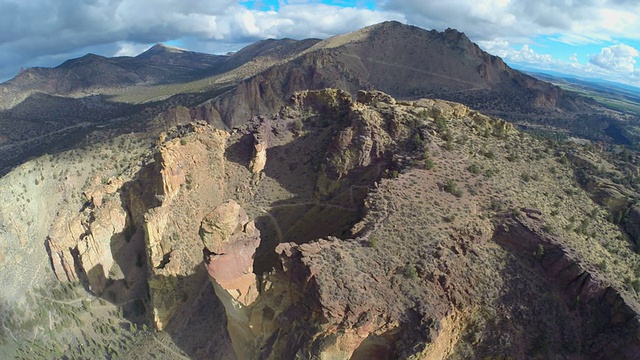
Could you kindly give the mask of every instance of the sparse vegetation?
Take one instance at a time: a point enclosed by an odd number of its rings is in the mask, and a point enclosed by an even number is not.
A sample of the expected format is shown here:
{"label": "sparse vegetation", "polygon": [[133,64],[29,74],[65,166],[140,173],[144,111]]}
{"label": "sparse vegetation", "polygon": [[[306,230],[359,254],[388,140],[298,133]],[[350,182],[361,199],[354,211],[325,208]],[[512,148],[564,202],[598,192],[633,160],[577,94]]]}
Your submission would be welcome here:
{"label": "sparse vegetation", "polygon": [[471,172],[473,174],[479,174],[481,172],[481,168],[476,164],[472,164],[467,168],[469,172]]}
{"label": "sparse vegetation", "polygon": [[444,190],[449,193],[457,197],[461,197],[463,193],[461,189],[459,189],[455,180],[451,179],[447,179],[445,182],[444,186]]}
{"label": "sparse vegetation", "polygon": [[416,279],[418,276],[417,270],[414,264],[407,264],[404,269],[403,273],[406,278],[411,279]]}
{"label": "sparse vegetation", "polygon": [[[441,101],[442,113],[468,113],[464,116],[444,115],[418,101],[404,102],[403,108],[375,98],[363,113],[338,113],[328,119],[318,117],[317,110],[286,108],[272,118],[230,131],[228,145],[219,155],[225,165],[200,170],[208,164],[191,152],[174,175],[185,173],[184,190],[172,198],[176,209],[162,233],[162,245],[176,251],[161,262],[165,271],[191,256],[201,270],[200,244],[187,246],[189,240],[198,240],[197,227],[210,208],[227,197],[238,200],[260,227],[265,254],[274,243],[311,242],[326,235],[335,252],[315,252],[313,261],[334,260],[324,268],[331,280],[342,281],[355,293],[360,280],[381,283],[373,299],[390,297],[390,309],[407,311],[406,324],[413,324],[414,310],[421,320],[444,321],[431,316],[421,300],[442,301],[433,308],[459,308],[452,325],[461,334],[450,357],[471,358],[527,356],[541,358],[563,356],[583,350],[579,330],[591,325],[575,314],[587,313],[582,306],[597,300],[576,298],[569,317],[563,288],[548,285],[555,280],[540,276],[532,257],[541,260],[558,245],[575,259],[580,272],[598,271],[598,282],[636,302],[640,288],[640,258],[631,249],[634,235],[626,233],[634,205],[628,201],[640,191],[637,154],[631,149],[606,150],[607,144],[579,145],[548,140],[568,137],[549,115],[535,109],[513,122],[532,122],[536,138],[513,130],[510,124]],[[38,212],[49,199],[38,195],[47,192],[63,194],[46,209],[58,210],[58,202],[75,212],[82,207],[80,193],[117,176],[129,186],[151,175],[140,171],[153,167],[155,138],[138,143],[135,139],[157,131],[154,121],[171,112],[182,122],[183,105],[196,106],[223,93],[216,77],[207,81],[148,88],[146,93],[123,90],[114,97],[144,104],[102,115],[90,129],[71,133],[68,147],[81,138],[83,149],[55,154],[55,166],[24,168],[4,198],[12,223],[2,228],[25,227],[41,245],[38,218],[26,219],[30,212]],[[155,341],[146,324],[136,325],[111,302],[127,302],[125,294],[110,288],[96,298],[74,283],[74,288],[40,287],[24,299],[27,305],[0,306],[0,318],[10,333],[0,329],[0,341],[16,346],[18,359],[53,358],[139,358],[128,353],[138,342]],[[246,167],[251,135],[262,125],[271,139],[268,171],[251,175]],[[491,241],[505,226],[531,226],[533,236],[553,242],[528,246],[524,258],[505,241]],[[173,150],[190,152],[204,144],[210,153],[217,149],[191,134],[178,133],[166,138],[188,146]],[[143,248],[128,258],[137,271],[155,271]],[[171,205],[168,197],[153,194],[136,199],[145,206]],[[116,264],[108,269],[111,278],[126,278],[127,269]],[[586,114],[579,126],[633,121],[601,121]],[[126,195],[108,194],[105,199],[126,201],[139,190],[133,186]],[[510,94],[494,94],[496,103],[521,103]],[[339,156],[325,158],[329,147],[342,142],[349,143],[339,150]],[[181,289],[175,296],[180,305],[195,299]],[[74,99],[68,101],[81,121],[86,113]],[[402,341],[412,340],[414,327],[406,326]],[[245,67],[232,75],[252,81]],[[334,135],[344,130],[354,134],[338,141]],[[450,96],[482,96],[479,92],[465,91]],[[256,258],[255,266],[269,269],[267,260]],[[141,312],[150,315],[149,303],[141,304]],[[589,192],[591,186],[602,186],[597,196]],[[451,298],[430,293],[439,288]],[[156,357],[160,350],[153,349],[144,356]],[[512,114],[505,106],[494,114]],[[569,344],[578,344],[574,350],[562,352]],[[43,127],[51,127],[56,121],[42,121]],[[613,193],[613,201],[597,197]],[[88,220],[78,226],[89,232]],[[130,290],[127,278],[118,284]],[[156,358],[180,358],[173,353]],[[41,133],[35,128],[27,138]],[[133,219],[146,214],[126,214]],[[255,68],[268,65],[256,61]]]}
{"label": "sparse vegetation", "polygon": [[424,152],[424,166],[426,170],[432,170],[434,166],[435,165],[433,160],[428,149],[425,149]]}
{"label": "sparse vegetation", "polygon": [[303,124],[301,119],[297,118],[292,122],[292,129],[297,133],[301,132],[303,128]]}

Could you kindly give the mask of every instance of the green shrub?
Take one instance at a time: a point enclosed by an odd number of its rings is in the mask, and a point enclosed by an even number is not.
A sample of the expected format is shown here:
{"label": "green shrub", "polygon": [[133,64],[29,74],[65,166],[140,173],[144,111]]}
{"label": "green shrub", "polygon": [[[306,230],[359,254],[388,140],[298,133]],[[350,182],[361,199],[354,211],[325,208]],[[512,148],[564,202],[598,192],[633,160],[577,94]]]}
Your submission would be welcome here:
{"label": "green shrub", "polygon": [[446,141],[447,142],[452,142],[453,140],[453,136],[451,132],[450,131],[446,131],[446,132],[442,134],[442,139]]}
{"label": "green shrub", "polygon": [[413,149],[414,150],[420,150],[425,148],[426,144],[425,140],[423,140],[419,133],[415,133],[413,137],[411,142],[411,146]]}
{"label": "green shrub", "polygon": [[447,124],[445,119],[441,117],[437,117],[435,120],[435,124],[438,132],[441,133],[447,131]]}
{"label": "green shrub", "polygon": [[424,165],[426,170],[430,170],[434,167],[434,163],[432,159],[429,157],[424,159]]}
{"label": "green shrub", "polygon": [[454,222],[456,217],[455,214],[451,214],[451,215],[444,216],[443,219],[445,222],[450,223]]}
{"label": "green shrub", "polygon": [[539,260],[540,260],[544,257],[545,249],[543,245],[541,244],[539,244],[537,248],[538,249],[534,251],[534,256]]}
{"label": "green shrub", "polygon": [[555,235],[557,232],[554,226],[550,224],[546,224],[543,226],[543,230],[547,233],[553,235]]}
{"label": "green shrub", "polygon": [[416,267],[412,264],[407,264],[404,269],[404,271],[403,273],[406,278],[412,279],[416,279],[418,276]]}
{"label": "green shrub", "polygon": [[185,177],[185,185],[188,190],[191,190],[193,185],[193,176],[189,173],[187,173]]}
{"label": "green shrub", "polygon": [[522,216],[522,212],[517,208],[513,208],[511,212],[512,216],[514,217],[518,217]]}
{"label": "green shrub", "polygon": [[187,140],[185,138],[181,138],[180,143],[181,145],[185,145],[187,144]]}
{"label": "green shrub", "polygon": [[453,141],[449,140],[445,142],[444,148],[448,151],[452,151],[455,147]]}
{"label": "green shrub", "polygon": [[303,124],[301,119],[298,118],[294,120],[292,124],[292,127],[294,131],[299,132],[303,129]]}
{"label": "green shrub", "polygon": [[469,172],[473,173],[474,174],[479,174],[481,170],[479,166],[476,164],[472,164],[467,168]]}
{"label": "green shrub", "polygon": [[457,197],[461,197],[462,195],[462,190],[458,189],[456,182],[452,179],[447,179],[445,182],[444,187],[444,191],[445,191]]}

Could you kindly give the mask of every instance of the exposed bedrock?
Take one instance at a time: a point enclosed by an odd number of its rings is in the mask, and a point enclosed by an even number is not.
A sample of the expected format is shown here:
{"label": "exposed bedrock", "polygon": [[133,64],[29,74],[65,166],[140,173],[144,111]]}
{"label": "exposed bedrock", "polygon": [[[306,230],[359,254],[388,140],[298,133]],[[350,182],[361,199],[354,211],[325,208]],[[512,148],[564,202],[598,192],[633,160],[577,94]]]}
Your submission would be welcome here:
{"label": "exposed bedrock", "polygon": [[526,219],[510,219],[498,227],[493,240],[515,253],[525,255],[536,259],[535,266],[546,278],[552,288],[563,296],[566,302],[576,309],[582,346],[582,353],[592,358],[604,359],[615,353],[620,359],[635,359],[640,352],[640,305],[624,293],[608,285],[594,273],[581,264],[570,250],[562,247],[560,241],[542,231],[534,220]]}
{"label": "exposed bedrock", "polygon": [[85,280],[90,290],[97,294],[101,294],[108,279],[116,280],[117,272],[112,269],[116,265],[112,254],[120,248],[126,245],[126,234],[131,224],[128,214],[116,192],[121,185],[121,180],[112,177],[105,185],[100,185],[100,179],[96,179],[91,189],[84,194],[88,202],[82,212],[75,213],[65,207],[60,209],[47,237],[46,244],[49,251],[54,272],[60,281],[72,281]]}
{"label": "exposed bedrock", "polygon": [[[349,282],[344,278],[335,279],[343,285],[332,290],[327,278],[318,276],[317,272],[330,265],[322,261],[323,253],[342,247],[342,240],[332,239],[300,245],[288,243],[279,245],[277,249],[281,263],[271,272],[260,279],[260,295],[255,297],[243,296],[243,289],[247,290],[245,279],[251,268],[241,269],[238,264],[246,263],[241,257],[251,255],[250,251],[219,255],[211,254],[207,266],[217,294],[225,306],[229,333],[238,359],[285,359],[290,358],[349,359],[362,344],[360,359],[390,359],[393,353],[392,348],[400,333],[400,312],[388,312],[389,302],[383,301],[382,294],[391,295],[388,291],[380,291],[377,281],[363,273],[352,274],[362,281]],[[242,231],[232,236],[225,249],[250,249],[246,241],[249,234]],[[346,250],[336,250],[342,254],[348,254]]]}

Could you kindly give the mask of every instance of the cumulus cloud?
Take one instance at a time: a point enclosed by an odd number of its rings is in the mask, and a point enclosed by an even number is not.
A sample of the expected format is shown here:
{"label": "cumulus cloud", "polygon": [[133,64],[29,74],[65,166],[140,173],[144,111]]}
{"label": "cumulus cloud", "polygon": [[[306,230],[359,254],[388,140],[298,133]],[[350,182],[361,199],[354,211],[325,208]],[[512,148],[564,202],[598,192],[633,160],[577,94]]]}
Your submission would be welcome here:
{"label": "cumulus cloud", "polygon": [[458,0],[436,1],[412,0],[378,0],[381,8],[395,11],[405,14],[410,22],[420,25],[438,28],[453,27],[463,30],[475,40],[492,40],[498,38],[514,41],[541,35],[557,35],[559,40],[568,39],[574,41],[589,42],[607,40],[618,37],[640,39],[640,2],[612,0],[564,1],[542,0],[538,1],[522,0]]}
{"label": "cumulus cloud", "polygon": [[[258,0],[250,10],[238,0],[185,0],[156,0],[151,3],[138,0],[0,0],[0,80],[14,76],[20,67],[39,66],[53,66],[67,59],[92,52],[107,56],[134,55],[156,42],[179,41],[188,50],[219,53],[236,50],[259,39],[288,37],[298,39],[312,37],[325,38],[386,20],[396,20],[429,29],[443,30],[450,27],[463,31],[484,49],[513,62],[551,64],[556,60],[534,51],[535,39],[542,36],[570,45],[589,44],[609,45],[617,39],[640,40],[640,2],[621,0],[562,1],[550,0],[458,0],[436,1],[414,0],[369,0],[366,7],[330,6],[327,1],[309,0],[282,0],[274,10]],[[591,57],[590,65],[596,70],[635,72],[635,56],[623,55],[615,45]],[[334,1],[338,4],[365,3]]]}
{"label": "cumulus cloud", "polygon": [[543,64],[547,64],[555,62],[553,58],[550,54],[539,54],[534,51],[529,45],[525,44],[518,50],[512,50],[507,52],[505,57],[510,60],[516,63]]}
{"label": "cumulus cloud", "polygon": [[629,46],[615,45],[603,49],[601,53],[592,56],[589,63],[581,63],[577,53],[564,60],[555,58],[549,54],[538,53],[532,48],[538,38],[554,40],[562,46],[603,45],[614,43],[620,39],[640,40],[640,1],[614,0],[566,1],[544,0],[535,1],[525,0],[458,0],[436,1],[412,0],[379,0],[378,4],[383,9],[399,12],[406,16],[408,22],[423,27],[441,29],[453,27],[463,31],[486,51],[504,58],[508,63],[531,69],[555,71],[581,76],[604,78],[638,86],[640,81],[635,65],[637,51]]}
{"label": "cumulus cloud", "polygon": [[636,48],[623,44],[618,44],[612,46],[603,48],[600,53],[591,56],[590,63],[609,70],[625,72],[633,75],[636,61],[635,58],[639,56],[640,54]]}
{"label": "cumulus cloud", "polygon": [[0,0],[0,80],[15,75],[20,67],[43,65],[53,66],[66,59],[83,55],[88,52],[95,52],[106,56],[119,55],[132,55],[154,43],[175,40],[197,46],[188,50],[213,52],[237,50],[244,45],[261,39],[288,37],[294,38],[325,37],[355,30],[359,28],[389,19],[404,21],[404,15],[390,11],[373,11],[368,9],[331,6],[317,2],[303,2],[291,1],[281,4],[278,11],[248,9],[237,0],[216,0],[214,5],[210,0],[157,0],[152,3],[135,0],[34,0],[26,1]]}
{"label": "cumulus cloud", "polygon": [[549,54],[539,53],[527,44],[515,49],[507,42],[494,41],[487,44],[494,46],[493,53],[503,58],[507,63],[522,69],[545,72],[545,71],[575,76],[583,78],[605,79],[611,81],[637,86],[640,82],[640,69],[636,69],[634,57],[638,57],[640,53],[632,47],[621,44],[603,48],[600,54],[592,55],[590,63],[581,63],[578,58],[578,54],[574,53],[565,60],[556,58]]}

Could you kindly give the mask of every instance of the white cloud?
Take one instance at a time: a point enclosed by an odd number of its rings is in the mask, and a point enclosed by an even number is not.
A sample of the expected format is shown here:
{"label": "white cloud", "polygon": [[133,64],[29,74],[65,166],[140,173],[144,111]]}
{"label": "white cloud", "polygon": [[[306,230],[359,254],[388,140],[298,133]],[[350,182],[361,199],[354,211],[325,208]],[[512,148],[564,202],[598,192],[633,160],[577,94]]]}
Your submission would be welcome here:
{"label": "white cloud", "polygon": [[639,56],[640,54],[635,48],[624,44],[619,44],[603,48],[600,53],[592,56],[591,57],[589,62],[605,69],[633,74],[636,62],[635,58]]}
{"label": "white cloud", "polygon": [[[561,42],[561,46],[588,44],[610,45],[618,39],[640,40],[640,1],[626,0],[536,0],[456,0],[436,1],[414,0],[376,0],[377,10],[326,5],[316,0],[297,0],[281,1],[278,10],[250,10],[240,4],[239,0],[178,0],[157,0],[150,2],[135,0],[0,0],[0,80],[17,74],[19,68],[37,65],[53,66],[69,58],[92,52],[104,55],[134,55],[154,43],[178,39],[188,50],[221,53],[237,50],[242,46],[261,39],[289,37],[298,39],[310,37],[324,38],[386,20],[396,20],[429,29],[443,30],[452,27],[464,32],[488,52],[504,57],[506,61],[536,64],[543,66],[577,63],[577,55],[559,63],[549,55],[534,52],[535,39],[542,36]],[[635,56],[623,56],[613,47],[591,57],[590,71],[625,72],[629,80],[629,70],[636,73]]]}
{"label": "white cloud", "polygon": [[409,21],[419,26],[441,29],[448,27],[454,27],[465,32],[476,41],[485,40],[503,39],[518,43],[523,37],[527,38],[544,35],[559,35],[559,39],[566,39],[573,42],[596,42],[621,37],[640,40],[640,1],[600,0],[581,1],[527,0],[458,0],[436,1],[412,0],[378,0],[381,8],[400,12],[406,15]]}
{"label": "white cloud", "polygon": [[137,44],[129,42],[118,42],[119,49],[114,53],[114,56],[134,56],[139,54],[147,49],[149,47],[145,44]]}
{"label": "white cloud", "polygon": [[506,53],[506,58],[509,60],[518,63],[524,63],[547,64],[555,62],[553,58],[550,54],[539,54],[529,47],[529,45],[525,44],[518,50],[512,50]]}
{"label": "white cloud", "polygon": [[640,82],[640,69],[631,68],[636,63],[634,58],[640,55],[637,50],[629,46],[621,44],[603,48],[600,54],[594,56],[602,60],[600,65],[591,61],[587,63],[580,63],[577,54],[573,54],[566,60],[555,58],[549,54],[538,53],[528,45],[524,45],[519,49],[515,49],[504,43],[494,43],[506,45],[501,48],[495,47],[495,54],[502,57],[506,62],[514,67],[529,70],[556,72],[586,78],[597,78],[637,86]]}
{"label": "white cloud", "polygon": [[210,0],[158,0],[151,3],[137,0],[33,0],[17,2],[13,0],[0,0],[0,79],[15,75],[19,68],[38,65],[55,66],[59,58],[64,59],[83,55],[88,52],[96,52],[106,56],[132,54],[137,50],[154,43],[176,40],[199,46],[188,50],[201,51],[237,50],[242,46],[261,39],[289,37],[293,38],[326,37],[346,32],[389,19],[404,21],[404,15],[390,11],[373,11],[368,9],[331,6],[316,2],[289,1],[280,5],[279,11],[250,10],[239,4],[239,0],[216,0],[214,5]]}

